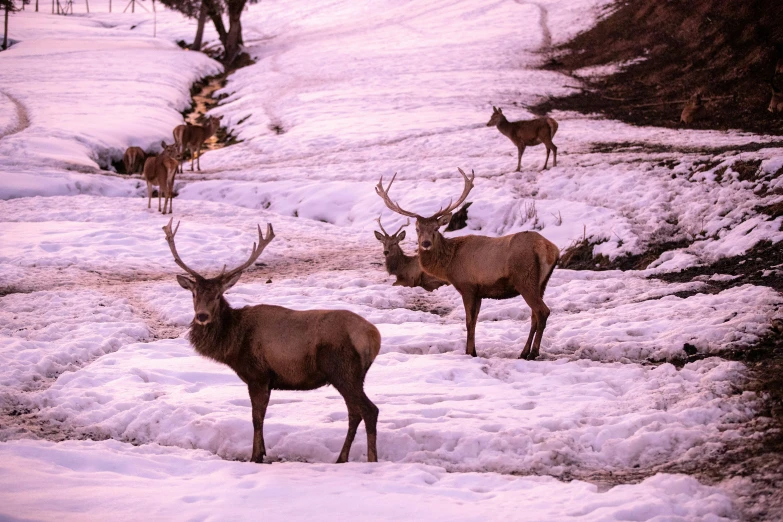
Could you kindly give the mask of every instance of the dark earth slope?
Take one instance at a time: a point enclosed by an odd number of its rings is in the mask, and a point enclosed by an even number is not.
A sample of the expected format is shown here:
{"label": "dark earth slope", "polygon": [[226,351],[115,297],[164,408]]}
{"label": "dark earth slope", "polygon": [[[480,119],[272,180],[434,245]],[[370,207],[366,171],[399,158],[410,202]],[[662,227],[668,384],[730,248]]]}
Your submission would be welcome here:
{"label": "dark earth slope", "polygon": [[[594,27],[558,49],[546,68],[567,72],[586,67],[646,58],[616,74],[587,81],[585,91],[568,97],[549,100],[532,109],[542,115],[554,109],[601,113],[628,123],[669,127],[680,126],[679,117],[685,101],[700,88],[710,103],[711,119],[691,124],[692,128],[713,129],[740,129],[763,134],[783,134],[783,115],[767,112],[776,60],[783,57],[783,10],[780,3],[769,0],[728,1],[722,0],[631,0],[614,4],[608,11],[608,15]],[[778,89],[783,89],[783,74],[778,74],[775,80]]]}

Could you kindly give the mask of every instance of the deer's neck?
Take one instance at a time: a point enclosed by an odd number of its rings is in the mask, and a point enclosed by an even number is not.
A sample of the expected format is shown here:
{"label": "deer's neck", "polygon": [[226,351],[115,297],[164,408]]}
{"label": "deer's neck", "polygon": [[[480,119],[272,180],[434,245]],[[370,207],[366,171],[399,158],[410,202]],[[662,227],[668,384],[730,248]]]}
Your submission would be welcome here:
{"label": "deer's neck", "polygon": [[235,359],[242,345],[242,332],[240,326],[240,311],[231,308],[225,299],[221,297],[219,308],[215,318],[210,323],[203,325],[192,323],[189,335],[189,340],[194,349],[200,354],[219,362],[226,364]]}
{"label": "deer's neck", "polygon": [[502,116],[496,126],[501,133],[509,138],[513,132],[513,126],[511,122],[509,122],[505,116]]}
{"label": "deer's neck", "polygon": [[447,273],[456,252],[456,244],[453,239],[448,239],[438,232],[433,239],[433,246],[428,250],[418,249],[419,261],[424,272],[444,281],[449,281]]}
{"label": "deer's neck", "polygon": [[404,254],[401,248],[398,245],[390,249],[390,253],[385,260],[385,264],[387,271],[390,275],[398,275],[400,271],[404,269],[410,261],[411,257]]}

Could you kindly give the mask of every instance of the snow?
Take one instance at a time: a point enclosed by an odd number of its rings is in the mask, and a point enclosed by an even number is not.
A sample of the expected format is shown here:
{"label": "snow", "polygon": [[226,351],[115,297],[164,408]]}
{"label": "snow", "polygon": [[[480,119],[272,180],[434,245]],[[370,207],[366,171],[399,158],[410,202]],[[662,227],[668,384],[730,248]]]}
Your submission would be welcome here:
{"label": "snow", "polygon": [[[176,245],[187,264],[209,276],[246,259],[260,224],[273,223],[277,237],[225,297],[236,307],[267,302],[296,309],[347,308],[374,323],[382,333],[382,350],[366,378],[366,394],[379,406],[378,464],[368,464],[362,425],[347,465],[333,466],[348,427],[344,402],[332,387],[306,392],[273,391],[264,429],[270,465],[249,464],[252,429],[247,388],[230,369],[196,356],[185,337],[193,307],[160,228],[170,219],[145,206],[146,188],[139,177],[118,175],[108,167],[131,144],[156,152],[190,104],[190,84],[223,68],[203,54],[181,50],[174,41],[193,38],[194,23],[173,12],[110,14],[106,2],[91,3],[92,14],[61,17],[27,11],[11,16],[11,35],[18,43],[0,55],[0,299],[0,519],[249,519],[259,512],[278,519],[473,519],[526,517],[541,520],[717,520],[737,518],[730,488],[706,486],[693,477],[658,473],[655,467],[707,458],[741,439],[742,426],[758,413],[759,397],[746,391],[747,367],[719,356],[755,344],[781,318],[779,293],[751,284],[712,292],[709,281],[729,281],[725,274],[679,284],[649,277],[744,253],[760,240],[783,240],[782,218],[771,219],[756,208],[778,202],[783,153],[771,137],[744,133],[634,127],[593,116],[558,111],[558,166],[542,172],[544,148],[529,147],[515,173],[516,152],[506,138],[485,124],[495,104],[513,120],[533,117],[527,107],[544,98],[571,92],[574,79],[539,69],[548,48],[591,26],[609,3],[604,0],[481,3],[475,0],[422,2],[269,1],[250,6],[242,17],[248,51],[257,62],[232,74],[213,113],[243,142],[204,154],[202,172],[178,174],[174,220],[181,222]],[[478,359],[465,357],[465,317],[460,296],[450,285],[434,291],[391,286],[374,232],[379,214],[389,230],[404,222],[385,208],[372,187],[398,173],[390,194],[405,208],[426,215],[461,193],[459,167],[476,173],[467,228],[451,234],[500,235],[535,229],[562,248],[586,238],[607,258],[643,253],[651,243],[681,241],[688,246],[664,253],[644,271],[555,271],[545,297],[552,311],[538,361],[519,361],[531,315],[521,298],[483,303],[477,328]],[[740,180],[735,162],[761,160],[758,179]],[[648,479],[616,486],[628,472]],[[416,236],[410,228],[402,249],[412,252]],[[754,153],[729,150],[753,142],[760,144]],[[686,345],[696,349],[699,360],[688,361]],[[208,30],[207,46],[216,47],[215,33]]]}

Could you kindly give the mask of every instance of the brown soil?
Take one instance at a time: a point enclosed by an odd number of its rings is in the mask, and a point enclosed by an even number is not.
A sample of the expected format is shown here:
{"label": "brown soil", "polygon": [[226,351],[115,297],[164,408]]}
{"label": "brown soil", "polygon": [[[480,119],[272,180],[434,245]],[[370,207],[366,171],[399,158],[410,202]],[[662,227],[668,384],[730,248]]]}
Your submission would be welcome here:
{"label": "brown soil", "polygon": [[[604,114],[612,118],[633,124],[678,127],[680,114],[685,103],[698,89],[708,102],[709,118],[689,126],[704,129],[739,129],[766,134],[783,134],[783,114],[773,115],[767,111],[776,59],[783,58],[783,11],[777,3],[770,0],[750,0],[743,2],[728,2],[720,0],[672,0],[656,2],[631,0],[616,3],[597,25],[556,50],[546,68],[570,73],[584,67],[609,64],[645,58],[615,74],[586,81],[586,89],[572,96],[550,99],[532,109],[542,115],[554,109]],[[778,74],[775,81],[778,88],[783,88],[783,74]]]}

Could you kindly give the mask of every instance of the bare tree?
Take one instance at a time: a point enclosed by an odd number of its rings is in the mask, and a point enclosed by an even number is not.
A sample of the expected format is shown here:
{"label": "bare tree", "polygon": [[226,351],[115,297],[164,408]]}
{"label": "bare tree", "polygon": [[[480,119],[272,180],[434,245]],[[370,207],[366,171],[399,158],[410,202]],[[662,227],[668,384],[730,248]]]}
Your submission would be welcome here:
{"label": "bare tree", "polygon": [[7,0],[0,0],[0,7],[4,12],[4,35],[1,50],[6,50],[8,47],[9,19],[10,13],[21,10],[23,6],[29,4],[29,0]]}

